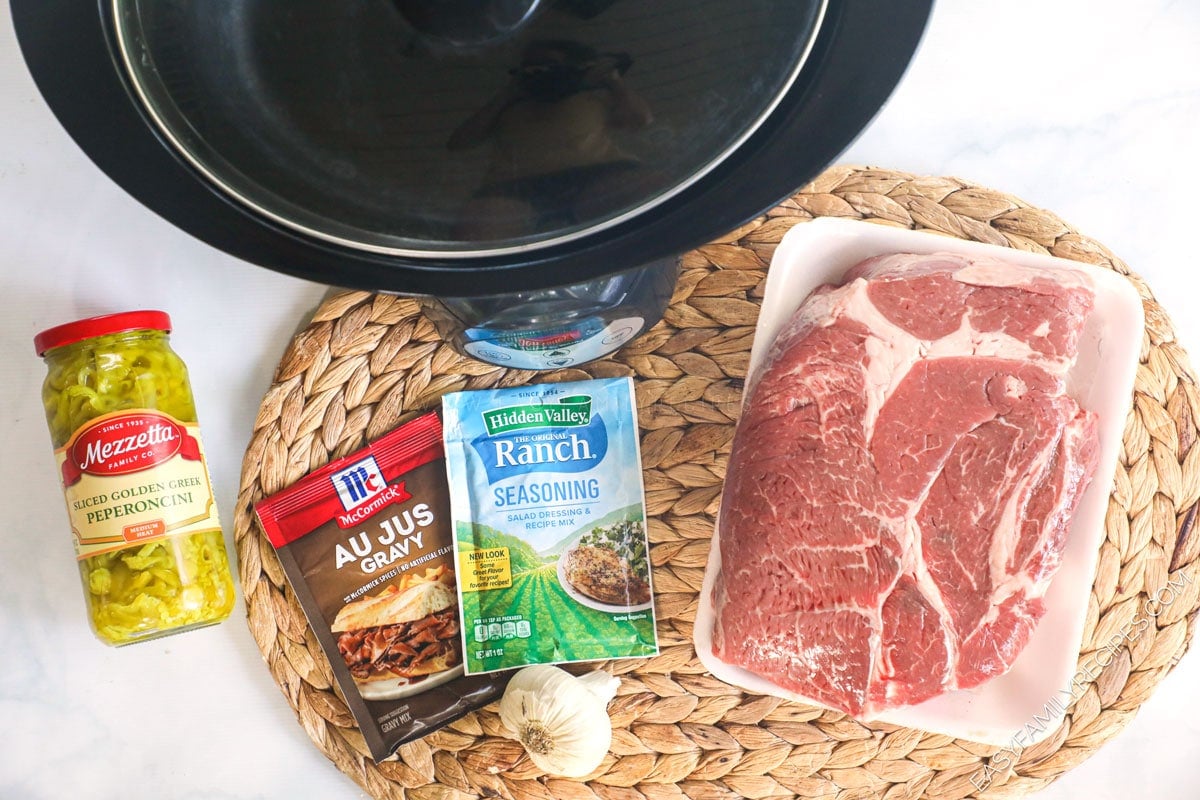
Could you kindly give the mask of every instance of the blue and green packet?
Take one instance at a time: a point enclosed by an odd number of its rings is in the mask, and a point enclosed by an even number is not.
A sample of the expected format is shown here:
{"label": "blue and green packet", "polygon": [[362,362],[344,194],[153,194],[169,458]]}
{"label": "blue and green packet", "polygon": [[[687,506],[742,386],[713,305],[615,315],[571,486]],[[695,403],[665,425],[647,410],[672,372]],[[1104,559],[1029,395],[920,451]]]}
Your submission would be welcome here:
{"label": "blue and green packet", "polygon": [[447,394],[443,399],[444,437],[450,489],[466,673],[475,674],[529,665],[652,656],[658,653],[637,423],[632,379],[616,378]]}

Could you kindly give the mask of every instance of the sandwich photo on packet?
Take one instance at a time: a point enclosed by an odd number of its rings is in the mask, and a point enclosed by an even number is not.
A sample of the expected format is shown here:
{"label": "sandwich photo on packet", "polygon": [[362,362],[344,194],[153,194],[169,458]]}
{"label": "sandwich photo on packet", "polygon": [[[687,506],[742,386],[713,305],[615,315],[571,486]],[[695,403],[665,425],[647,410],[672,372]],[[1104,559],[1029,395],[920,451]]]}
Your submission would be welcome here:
{"label": "sandwich photo on packet", "polygon": [[458,613],[453,574],[444,565],[420,575],[409,573],[377,595],[367,596],[347,604],[335,617],[331,629],[337,636],[337,649],[363,697],[369,700],[395,699],[427,688],[461,674]]}
{"label": "sandwich photo on packet", "polygon": [[441,421],[437,413],[428,413],[399,427],[363,449],[318,469],[291,487],[259,502],[255,509],[263,529],[275,549],[290,584],[330,663],[342,694],[376,761],[389,757],[400,744],[425,735],[500,696],[508,675],[464,676],[462,642]]}

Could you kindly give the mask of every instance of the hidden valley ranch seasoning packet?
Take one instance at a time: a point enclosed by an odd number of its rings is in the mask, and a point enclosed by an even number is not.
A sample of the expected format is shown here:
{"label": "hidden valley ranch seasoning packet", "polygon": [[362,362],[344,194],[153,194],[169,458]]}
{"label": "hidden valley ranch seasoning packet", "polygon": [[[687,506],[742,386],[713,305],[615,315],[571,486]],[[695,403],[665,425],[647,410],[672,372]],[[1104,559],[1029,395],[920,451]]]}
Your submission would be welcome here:
{"label": "hidden valley ranch seasoning packet", "polygon": [[483,673],[526,665],[649,656],[657,653],[643,487],[632,380],[621,378],[455,393],[443,397],[444,431],[462,615],[466,673]]}
{"label": "hidden valley ranch seasoning packet", "polygon": [[289,488],[256,504],[256,512],[311,626],[329,660],[338,684],[376,762],[388,757],[401,743],[421,737],[500,696],[508,675],[464,676],[459,612],[441,423],[437,413],[428,413],[397,428],[364,449],[324,466]]}

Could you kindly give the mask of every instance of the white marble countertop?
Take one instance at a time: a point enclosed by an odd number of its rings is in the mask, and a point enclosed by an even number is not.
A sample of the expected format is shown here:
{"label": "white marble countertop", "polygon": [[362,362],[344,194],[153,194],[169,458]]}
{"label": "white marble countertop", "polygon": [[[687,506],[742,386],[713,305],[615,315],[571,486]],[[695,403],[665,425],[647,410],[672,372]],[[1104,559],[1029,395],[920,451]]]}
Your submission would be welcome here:
{"label": "white marble countertop", "polygon": [[[38,392],[45,368],[32,352],[32,335],[51,324],[132,307],[162,307],[175,318],[174,344],[191,368],[223,520],[228,533],[241,459],[258,403],[289,335],[321,297],[325,288],[244,265],[183,234],[134,202],[92,166],[54,121],[24,69],[7,14],[0,14],[0,273],[7,310],[0,321],[4,358],[0,365],[0,484],[9,515],[0,544],[0,798],[357,798],[365,796],[313,747],[276,689],[246,628],[241,601],[231,620],[217,627],[117,651],[96,643],[87,626]],[[945,2],[939,4],[919,55],[897,94],[842,160],[934,175],[953,175],[1004,190],[1049,210],[1107,245],[1145,276],[1176,323],[1184,345],[1200,349],[1200,319],[1190,313],[1200,282],[1195,262],[1200,115],[1200,4],[1188,0]],[[1040,796],[1046,798],[1193,800],[1200,796],[1200,775],[1193,760],[1200,747],[1200,655],[1190,654],[1162,684],[1124,733]]]}

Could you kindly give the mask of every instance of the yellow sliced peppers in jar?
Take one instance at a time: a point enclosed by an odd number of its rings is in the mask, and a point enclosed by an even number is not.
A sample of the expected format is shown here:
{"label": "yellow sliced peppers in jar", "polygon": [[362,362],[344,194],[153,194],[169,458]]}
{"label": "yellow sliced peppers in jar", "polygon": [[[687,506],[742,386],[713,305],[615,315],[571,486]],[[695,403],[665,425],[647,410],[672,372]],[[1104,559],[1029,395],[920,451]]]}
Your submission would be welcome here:
{"label": "yellow sliced peppers in jar", "polygon": [[43,332],[34,341],[49,370],[41,391],[46,417],[63,476],[90,620],[97,637],[109,644],[122,645],[225,620],[234,606],[235,592],[199,438],[193,397],[186,367],[168,344],[169,318],[161,312],[130,312],[75,322]]}

